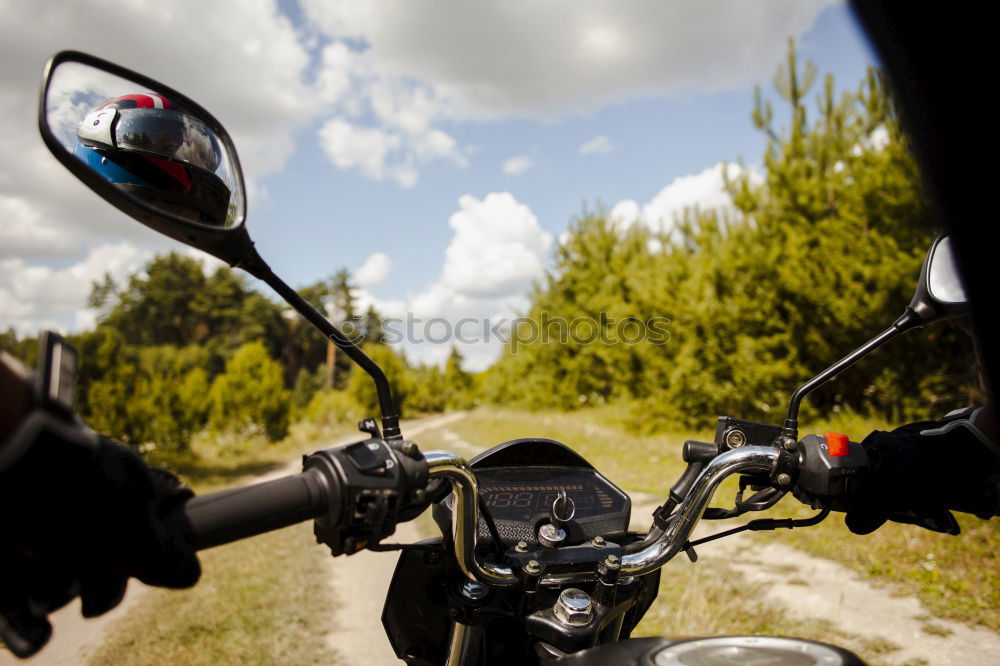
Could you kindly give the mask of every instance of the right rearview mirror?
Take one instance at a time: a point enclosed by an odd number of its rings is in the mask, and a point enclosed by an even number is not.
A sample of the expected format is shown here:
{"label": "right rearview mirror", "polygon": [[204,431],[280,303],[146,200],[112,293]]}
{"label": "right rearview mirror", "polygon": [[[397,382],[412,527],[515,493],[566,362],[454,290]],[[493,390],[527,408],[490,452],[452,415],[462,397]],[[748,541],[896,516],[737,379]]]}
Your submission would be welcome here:
{"label": "right rearview mirror", "polygon": [[945,235],[937,238],[932,245],[924,262],[915,294],[909,306],[921,319],[924,325],[936,321],[961,316],[967,312],[967,297],[959,275],[950,237]]}
{"label": "right rearview mirror", "polygon": [[949,235],[941,235],[933,242],[922,266],[916,291],[911,302],[902,315],[887,329],[799,387],[792,395],[782,433],[793,440],[798,438],[798,415],[800,403],[805,396],[890,340],[911,329],[938,321],[960,316],[967,313],[967,299],[957,268]]}

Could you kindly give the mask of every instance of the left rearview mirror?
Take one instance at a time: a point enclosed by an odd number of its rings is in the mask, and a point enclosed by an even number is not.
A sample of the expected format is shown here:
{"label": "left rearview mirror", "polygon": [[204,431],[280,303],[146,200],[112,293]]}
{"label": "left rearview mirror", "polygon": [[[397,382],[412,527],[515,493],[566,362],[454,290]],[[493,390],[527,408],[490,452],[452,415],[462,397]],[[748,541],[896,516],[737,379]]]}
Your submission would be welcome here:
{"label": "left rearview mirror", "polygon": [[55,55],[46,68],[39,109],[39,126],[44,142],[64,166],[108,202],[149,227],[234,264],[247,252],[249,241],[245,228],[246,201],[243,177],[234,144],[223,126],[197,103],[178,92],[147,77],[87,54],[69,51]]}
{"label": "left rearview mirror", "polygon": [[104,199],[140,222],[168,236],[213,255],[261,279],[368,373],[375,383],[383,422],[383,436],[388,440],[400,439],[399,418],[385,373],[363,351],[271,270],[255,249],[245,227],[246,201],[243,177],[234,144],[221,124],[196,102],[155,80],[98,58],[78,52],[66,51],[56,54],[46,66],[39,111],[39,128],[44,142],[60,162]]}

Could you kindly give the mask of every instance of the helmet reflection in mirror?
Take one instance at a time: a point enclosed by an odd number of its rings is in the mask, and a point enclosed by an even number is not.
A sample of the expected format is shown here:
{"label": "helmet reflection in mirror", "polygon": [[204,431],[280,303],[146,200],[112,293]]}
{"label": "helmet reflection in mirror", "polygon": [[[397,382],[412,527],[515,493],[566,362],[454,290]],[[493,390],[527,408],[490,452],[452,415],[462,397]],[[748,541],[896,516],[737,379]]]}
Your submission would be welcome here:
{"label": "helmet reflection in mirror", "polygon": [[160,95],[149,93],[123,95],[107,102],[88,114],[77,127],[77,143],[73,154],[96,172],[125,191],[159,209],[197,223],[226,227],[230,204],[231,190],[216,173],[222,160],[220,143],[211,130],[197,118]]}
{"label": "helmet reflection in mirror", "polygon": [[945,236],[935,246],[932,254],[928,259],[929,263],[928,274],[928,290],[931,296],[942,303],[965,303],[967,299],[965,291],[960,279],[951,246],[950,236]]}

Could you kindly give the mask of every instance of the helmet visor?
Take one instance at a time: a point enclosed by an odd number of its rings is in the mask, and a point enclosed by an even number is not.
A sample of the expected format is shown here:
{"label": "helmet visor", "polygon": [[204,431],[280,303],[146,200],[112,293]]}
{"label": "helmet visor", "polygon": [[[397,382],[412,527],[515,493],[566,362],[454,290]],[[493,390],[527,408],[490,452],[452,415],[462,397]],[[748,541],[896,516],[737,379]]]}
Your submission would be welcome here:
{"label": "helmet visor", "polygon": [[119,149],[140,151],[173,160],[181,161],[214,173],[219,166],[221,159],[219,144],[211,129],[195,117],[183,112],[160,109],[117,109],[118,119],[114,129],[115,147]]}

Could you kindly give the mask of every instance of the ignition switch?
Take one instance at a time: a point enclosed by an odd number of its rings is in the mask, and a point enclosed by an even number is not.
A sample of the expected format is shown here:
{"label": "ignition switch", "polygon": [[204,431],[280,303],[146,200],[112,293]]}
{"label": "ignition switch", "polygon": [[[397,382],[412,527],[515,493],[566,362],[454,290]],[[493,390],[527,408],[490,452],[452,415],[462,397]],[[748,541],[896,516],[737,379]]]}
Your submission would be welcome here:
{"label": "ignition switch", "polygon": [[561,527],[575,516],[575,503],[567,495],[565,489],[561,489],[553,502],[549,512],[550,523],[540,526],[538,534],[538,540],[541,545],[551,548],[559,546],[566,539],[566,532]]}

